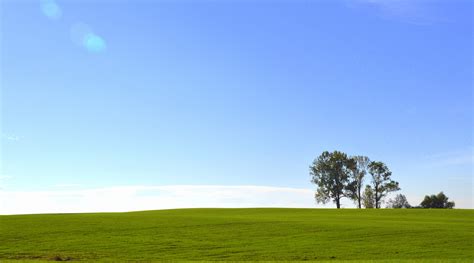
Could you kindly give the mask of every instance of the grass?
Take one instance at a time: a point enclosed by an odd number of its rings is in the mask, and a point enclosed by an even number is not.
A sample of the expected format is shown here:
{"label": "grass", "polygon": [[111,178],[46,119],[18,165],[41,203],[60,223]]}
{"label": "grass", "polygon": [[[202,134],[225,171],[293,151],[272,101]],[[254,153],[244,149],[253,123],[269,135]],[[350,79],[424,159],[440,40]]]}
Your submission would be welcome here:
{"label": "grass", "polygon": [[327,209],[268,209],[186,209],[120,213],[58,214],[0,216],[0,262],[40,262],[49,260],[115,261],[257,261],[299,261],[346,262],[473,262],[474,210],[446,210],[402,209],[366,210],[347,209],[343,210]]}

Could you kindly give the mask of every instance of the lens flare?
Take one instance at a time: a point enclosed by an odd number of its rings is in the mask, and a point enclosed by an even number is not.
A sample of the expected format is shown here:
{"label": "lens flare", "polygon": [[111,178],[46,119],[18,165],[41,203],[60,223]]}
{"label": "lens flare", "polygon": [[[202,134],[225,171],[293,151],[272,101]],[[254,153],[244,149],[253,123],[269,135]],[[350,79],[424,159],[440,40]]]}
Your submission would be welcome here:
{"label": "lens flare", "polygon": [[76,23],[72,25],[70,31],[71,40],[77,45],[82,46],[84,42],[85,37],[90,34],[92,34],[92,30],[87,24],[81,23]]}
{"label": "lens flare", "polygon": [[93,34],[89,34],[84,38],[84,42],[83,44],[88,51],[95,52],[100,52],[105,51],[106,47],[106,43],[105,42],[100,36]]}
{"label": "lens flare", "polygon": [[54,0],[43,0],[41,3],[41,8],[44,15],[51,19],[56,20],[60,19],[62,15],[62,13],[61,9]]}
{"label": "lens flare", "polygon": [[105,51],[107,46],[105,40],[101,37],[93,32],[91,28],[87,25],[83,23],[75,23],[71,28],[71,38],[74,43],[84,48],[88,51],[94,53],[99,53]]}

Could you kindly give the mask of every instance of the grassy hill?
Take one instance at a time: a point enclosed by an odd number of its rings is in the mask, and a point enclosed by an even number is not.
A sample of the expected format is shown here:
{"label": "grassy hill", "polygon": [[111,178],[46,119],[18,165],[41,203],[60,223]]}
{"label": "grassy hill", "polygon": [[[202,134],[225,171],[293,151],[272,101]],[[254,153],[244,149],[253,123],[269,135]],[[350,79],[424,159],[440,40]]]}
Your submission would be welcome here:
{"label": "grassy hill", "polygon": [[335,262],[341,260],[385,260],[389,262],[411,261],[422,262],[473,262],[474,210],[410,210],[300,209],[268,209],[188,209],[119,213],[57,214],[35,215],[0,216],[0,263],[9,260],[55,260],[118,261],[135,260],[144,261],[167,260],[223,260],[232,261],[255,260],[303,261],[310,260]]}

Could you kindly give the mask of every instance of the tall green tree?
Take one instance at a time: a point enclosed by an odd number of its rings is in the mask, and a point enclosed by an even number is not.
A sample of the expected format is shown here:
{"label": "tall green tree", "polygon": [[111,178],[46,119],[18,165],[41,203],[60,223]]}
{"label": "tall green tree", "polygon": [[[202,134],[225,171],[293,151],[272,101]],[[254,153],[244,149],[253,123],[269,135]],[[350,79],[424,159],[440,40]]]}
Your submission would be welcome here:
{"label": "tall green tree", "polygon": [[423,201],[421,202],[420,206],[423,208],[447,208],[449,209],[454,207],[455,203],[452,201],[448,201],[449,198],[442,192],[441,192],[436,195],[432,195],[430,196],[426,195]]}
{"label": "tall green tree", "polygon": [[346,189],[349,181],[350,169],[349,170],[350,160],[345,153],[338,151],[331,152],[325,151],[320,156],[315,159],[310,167],[310,174],[312,177],[312,183],[316,184],[317,188],[315,198],[318,203],[326,203],[331,200],[335,203],[339,210],[341,198],[346,197]]}
{"label": "tall green tree", "polygon": [[372,188],[370,185],[366,185],[365,189],[362,196],[362,202],[364,207],[367,208],[374,208],[375,206],[375,202],[374,193]]}
{"label": "tall green tree", "polygon": [[392,174],[388,167],[382,162],[377,162],[373,161],[368,166],[368,170],[372,177],[372,183],[374,194],[375,208],[380,208],[382,203],[383,199],[388,193],[400,190],[398,182],[392,180],[391,177]]}
{"label": "tall green tree", "polygon": [[370,159],[365,156],[354,156],[350,158],[349,165],[350,173],[351,171],[350,178],[350,182],[347,188],[348,196],[357,204],[359,209],[361,209],[363,184],[365,175],[367,174],[368,166],[370,163]]}
{"label": "tall green tree", "polygon": [[408,201],[405,195],[401,194],[397,194],[394,198],[389,200],[387,206],[387,208],[397,208],[395,209],[404,208],[411,208],[411,206]]}

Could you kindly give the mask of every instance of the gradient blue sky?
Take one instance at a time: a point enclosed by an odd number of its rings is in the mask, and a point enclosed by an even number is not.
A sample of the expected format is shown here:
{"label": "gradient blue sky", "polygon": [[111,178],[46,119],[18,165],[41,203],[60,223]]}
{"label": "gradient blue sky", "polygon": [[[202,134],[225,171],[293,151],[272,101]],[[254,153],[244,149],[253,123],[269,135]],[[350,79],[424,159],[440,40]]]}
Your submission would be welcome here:
{"label": "gradient blue sky", "polygon": [[[225,186],[248,185],[313,189],[308,172],[311,161],[324,150],[339,150],[386,162],[402,189],[416,205],[424,195],[443,191],[462,207],[473,207],[473,1],[405,1],[401,0],[319,1],[17,1],[1,1],[1,119],[2,123],[1,192],[48,191],[139,185],[216,185]],[[78,42],[79,29],[86,28],[93,37],[84,43]]]}

